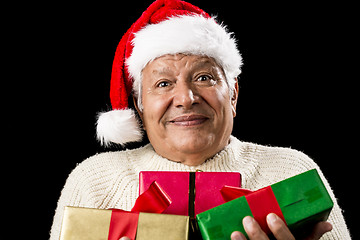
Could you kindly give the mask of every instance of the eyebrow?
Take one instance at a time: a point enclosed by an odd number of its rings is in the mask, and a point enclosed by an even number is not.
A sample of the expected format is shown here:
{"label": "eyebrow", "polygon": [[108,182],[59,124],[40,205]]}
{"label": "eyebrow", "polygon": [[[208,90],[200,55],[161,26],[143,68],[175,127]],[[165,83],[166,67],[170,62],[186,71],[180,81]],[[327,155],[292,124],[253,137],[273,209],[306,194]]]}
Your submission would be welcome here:
{"label": "eyebrow", "polygon": [[220,71],[223,76],[225,76],[224,70],[223,70],[222,66],[221,66],[213,59],[205,58],[203,58],[201,59],[195,63],[193,67],[192,66],[192,71],[195,71],[200,70],[204,67],[206,67],[210,66],[213,74],[217,75],[219,74],[216,70],[214,73],[214,68],[219,68]]}
{"label": "eyebrow", "polygon": [[213,64],[215,63],[208,58],[204,58],[200,59],[201,60],[195,62],[192,68],[194,69],[201,68],[208,65],[215,66],[217,66],[217,64],[215,65]]}
{"label": "eyebrow", "polygon": [[158,69],[154,69],[152,70],[152,74],[157,75],[168,75],[172,73],[172,72],[169,67],[165,67]]}

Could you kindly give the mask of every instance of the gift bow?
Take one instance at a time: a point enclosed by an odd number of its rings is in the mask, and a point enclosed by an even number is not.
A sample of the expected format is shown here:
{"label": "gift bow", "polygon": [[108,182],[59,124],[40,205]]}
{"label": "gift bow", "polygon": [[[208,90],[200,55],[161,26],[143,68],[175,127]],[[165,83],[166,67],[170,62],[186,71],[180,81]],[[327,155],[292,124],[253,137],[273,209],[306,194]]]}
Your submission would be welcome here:
{"label": "gift bow", "polygon": [[132,239],[135,239],[138,221],[139,216],[138,212],[157,213],[162,213],[171,203],[171,199],[169,196],[161,187],[155,180],[145,192],[140,195],[137,199],[134,206],[130,212],[118,209],[112,209],[109,232],[108,236],[108,240],[119,240],[120,237],[126,236]]}
{"label": "gift bow", "polygon": [[153,181],[153,182],[146,191],[139,196],[136,201],[134,206],[131,211],[132,212],[140,212],[157,213],[161,213],[166,210],[166,208],[170,206],[171,202],[171,198],[170,197],[161,187],[156,181]]}
{"label": "gift bow", "polygon": [[272,233],[268,227],[266,220],[266,216],[270,213],[274,213],[278,216],[285,222],[286,222],[280,207],[275,196],[271,187],[270,186],[254,191],[249,190],[236,187],[228,186],[224,186],[220,191],[223,198],[225,202],[233,200],[237,198],[245,196],[246,199],[254,218],[258,223],[266,234]]}

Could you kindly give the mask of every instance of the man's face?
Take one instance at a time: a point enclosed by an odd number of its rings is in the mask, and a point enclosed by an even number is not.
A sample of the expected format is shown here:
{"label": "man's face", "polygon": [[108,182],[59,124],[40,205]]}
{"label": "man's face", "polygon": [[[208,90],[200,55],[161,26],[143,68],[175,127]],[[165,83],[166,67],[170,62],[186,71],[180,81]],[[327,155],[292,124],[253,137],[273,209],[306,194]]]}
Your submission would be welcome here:
{"label": "man's face", "polygon": [[229,89],[223,71],[211,57],[178,54],[176,55],[166,55],[158,58],[151,62],[142,71],[142,96],[143,110],[140,114],[149,139],[156,152],[166,158],[189,165],[199,165],[220,151],[228,144],[233,126],[233,118],[235,114],[237,95],[237,86],[232,100],[229,95]]}

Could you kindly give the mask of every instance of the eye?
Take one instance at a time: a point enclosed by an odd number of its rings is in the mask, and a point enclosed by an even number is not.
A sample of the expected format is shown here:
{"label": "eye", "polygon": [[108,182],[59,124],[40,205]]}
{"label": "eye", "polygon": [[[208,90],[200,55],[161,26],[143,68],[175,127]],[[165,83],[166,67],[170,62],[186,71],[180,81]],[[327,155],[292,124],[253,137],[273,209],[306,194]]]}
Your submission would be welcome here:
{"label": "eye", "polygon": [[210,76],[206,75],[202,75],[198,77],[197,80],[198,81],[203,82],[204,81],[208,81],[212,79]]}
{"label": "eye", "polygon": [[163,88],[170,86],[170,83],[167,81],[161,81],[157,83],[156,87]]}
{"label": "eye", "polygon": [[211,75],[205,74],[201,74],[203,75],[199,75],[196,79],[195,82],[197,85],[204,86],[214,86],[216,84],[216,80],[214,80],[214,79]]}

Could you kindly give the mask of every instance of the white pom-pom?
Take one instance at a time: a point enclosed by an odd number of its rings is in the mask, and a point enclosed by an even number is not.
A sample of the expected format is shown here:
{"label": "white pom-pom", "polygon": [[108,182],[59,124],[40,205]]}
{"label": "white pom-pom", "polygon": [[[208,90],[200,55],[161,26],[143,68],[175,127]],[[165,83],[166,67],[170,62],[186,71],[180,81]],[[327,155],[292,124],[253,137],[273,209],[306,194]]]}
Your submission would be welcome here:
{"label": "white pom-pom", "polygon": [[126,109],[122,110],[114,110],[107,112],[100,113],[98,116],[97,125],[97,138],[103,146],[108,146],[112,143],[115,143],[123,145],[129,142],[134,142],[141,141],[142,137],[142,132],[140,128],[140,124],[135,115],[134,110],[130,109]]}

